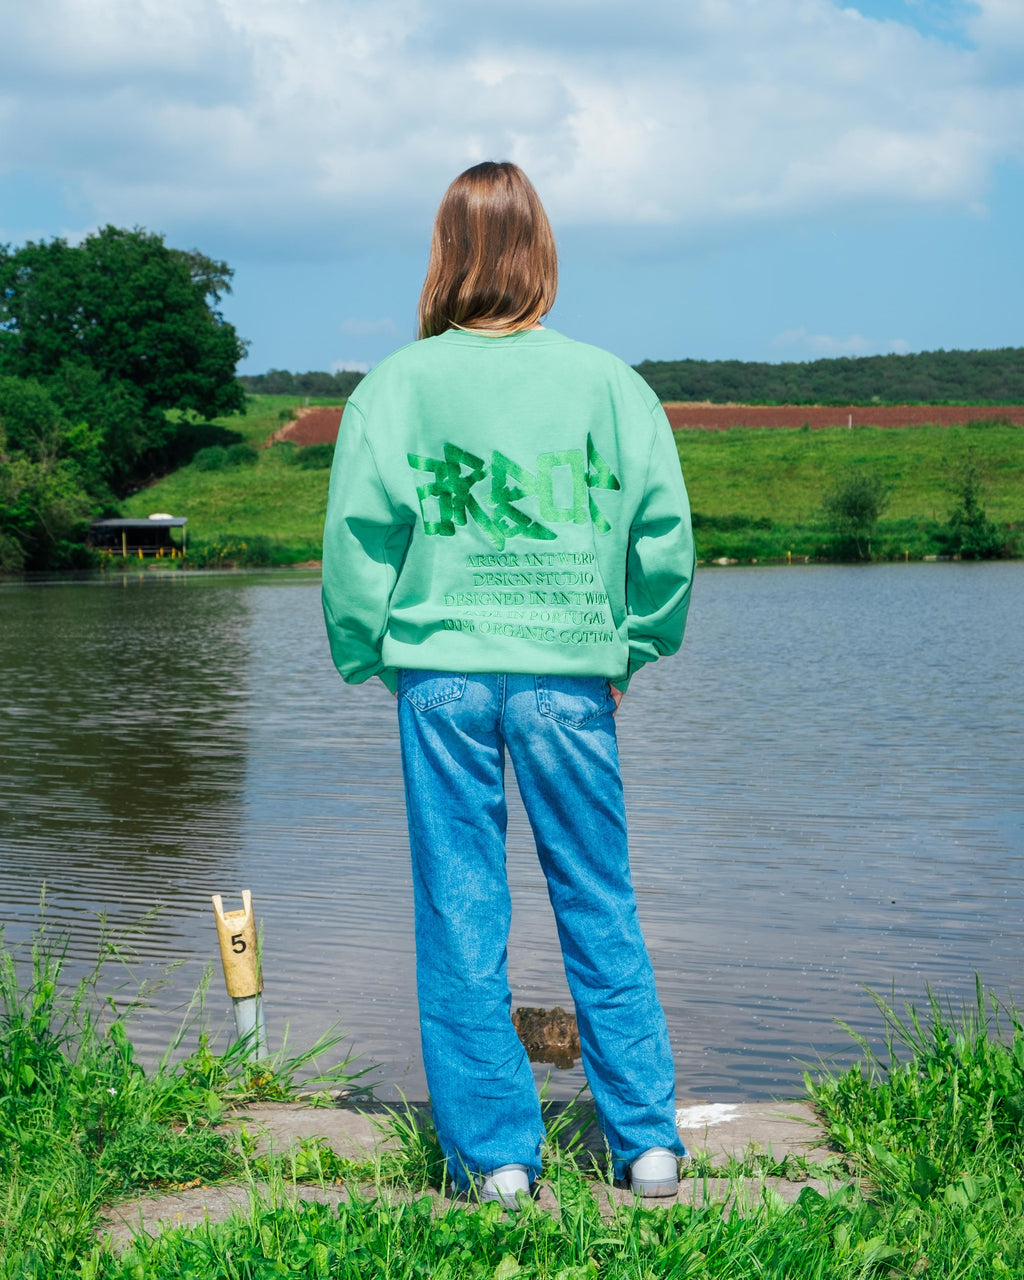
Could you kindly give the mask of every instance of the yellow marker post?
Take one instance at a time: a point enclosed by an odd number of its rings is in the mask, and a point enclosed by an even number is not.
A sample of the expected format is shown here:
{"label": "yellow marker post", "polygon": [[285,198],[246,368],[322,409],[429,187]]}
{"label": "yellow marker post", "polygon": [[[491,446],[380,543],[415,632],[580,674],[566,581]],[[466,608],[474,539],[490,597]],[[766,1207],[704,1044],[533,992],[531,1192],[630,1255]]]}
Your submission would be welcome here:
{"label": "yellow marker post", "polygon": [[238,1039],[249,1038],[254,1056],[259,1060],[269,1055],[261,994],[263,985],[257,949],[257,935],[250,890],[242,890],[243,909],[224,912],[221,895],[213,895],[212,900],[215,911],[219,944],[227,991],[233,1002]]}

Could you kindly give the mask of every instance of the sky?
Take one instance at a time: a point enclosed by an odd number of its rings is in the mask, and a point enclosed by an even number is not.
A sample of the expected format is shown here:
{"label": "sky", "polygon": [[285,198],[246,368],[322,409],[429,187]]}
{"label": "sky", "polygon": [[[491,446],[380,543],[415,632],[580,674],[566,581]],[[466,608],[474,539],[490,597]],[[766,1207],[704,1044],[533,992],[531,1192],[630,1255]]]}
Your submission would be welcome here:
{"label": "sky", "polygon": [[105,224],[145,227],[228,263],[236,274],[223,312],[251,346],[241,371],[367,368],[413,337],[434,209],[452,177],[483,159],[514,159],[531,176],[552,219],[560,254],[560,292],[548,324],[627,359],[809,360],[827,356],[1024,345],[1024,0],[633,0],[286,0],[0,0],[0,243],[82,236]]}

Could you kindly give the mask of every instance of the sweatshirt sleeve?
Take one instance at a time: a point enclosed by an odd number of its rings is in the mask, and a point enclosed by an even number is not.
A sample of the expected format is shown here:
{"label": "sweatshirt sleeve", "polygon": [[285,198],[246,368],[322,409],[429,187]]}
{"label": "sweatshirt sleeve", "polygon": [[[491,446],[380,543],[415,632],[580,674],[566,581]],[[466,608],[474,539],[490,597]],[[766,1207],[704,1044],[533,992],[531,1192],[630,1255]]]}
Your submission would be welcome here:
{"label": "sweatshirt sleeve", "polygon": [[626,600],[629,666],[625,685],[642,665],[679,649],[684,632],[695,563],[689,506],[672,432],[661,405],[652,408],[655,431],[651,447],[643,497],[631,527],[627,566]]}
{"label": "sweatshirt sleeve", "polygon": [[408,545],[412,526],[399,516],[384,485],[366,437],[364,420],[357,407],[349,404],[345,411],[337,442],[331,475],[323,545],[322,602],[333,661],[346,683],[360,683],[377,674],[393,693],[398,685],[395,671],[384,668],[380,653],[387,624],[390,598]]}

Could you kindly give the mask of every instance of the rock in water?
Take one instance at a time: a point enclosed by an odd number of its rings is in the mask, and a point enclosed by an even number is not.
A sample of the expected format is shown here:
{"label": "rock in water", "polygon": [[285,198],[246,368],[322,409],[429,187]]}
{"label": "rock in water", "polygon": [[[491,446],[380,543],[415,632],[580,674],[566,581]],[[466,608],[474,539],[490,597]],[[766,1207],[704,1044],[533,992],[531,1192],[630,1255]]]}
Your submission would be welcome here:
{"label": "rock in water", "polygon": [[512,1021],[531,1061],[549,1063],[559,1068],[571,1068],[580,1057],[580,1041],[575,1017],[560,1007],[549,1009],[526,1007],[520,1007],[512,1014]]}

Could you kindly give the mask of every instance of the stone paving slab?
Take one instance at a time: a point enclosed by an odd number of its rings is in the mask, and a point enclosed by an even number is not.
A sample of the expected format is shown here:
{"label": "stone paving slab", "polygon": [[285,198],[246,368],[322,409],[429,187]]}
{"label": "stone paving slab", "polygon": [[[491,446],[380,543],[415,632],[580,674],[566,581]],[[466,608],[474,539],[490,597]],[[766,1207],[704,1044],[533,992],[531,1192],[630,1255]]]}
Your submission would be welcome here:
{"label": "stone paving slab", "polygon": [[692,1104],[679,1107],[676,1114],[677,1128],[689,1151],[706,1153],[714,1165],[720,1166],[732,1158],[740,1159],[749,1153],[766,1153],[781,1162],[789,1154],[822,1163],[834,1154],[828,1147],[826,1137],[811,1108],[804,1102],[780,1103]]}
{"label": "stone paving slab", "polygon": [[[255,1140],[257,1154],[266,1154],[272,1151],[279,1155],[303,1141],[321,1139],[339,1156],[347,1159],[362,1160],[389,1145],[381,1128],[388,1120],[387,1108],[370,1105],[357,1109],[346,1106],[318,1107],[285,1102],[268,1102],[250,1106],[230,1117],[225,1128],[242,1129]],[[413,1115],[429,1115],[429,1109],[424,1104],[413,1109]]]}
{"label": "stone paving slab", "polygon": [[[270,1189],[264,1182],[252,1185],[228,1184],[195,1188],[121,1202],[105,1211],[100,1232],[117,1249],[123,1249],[140,1233],[155,1236],[170,1229],[196,1227],[206,1222],[221,1222],[233,1215],[249,1213],[254,1192],[262,1204],[270,1203]],[[697,1207],[726,1203],[742,1214],[756,1207],[765,1188],[789,1203],[794,1203],[805,1186],[826,1195],[845,1184],[813,1177],[797,1184],[782,1178],[763,1179],[689,1178],[682,1180],[676,1202]],[[281,1194],[285,1202],[316,1202],[337,1205],[354,1194],[398,1204],[428,1195],[441,1213],[453,1203],[473,1208],[464,1201],[454,1201],[434,1190],[412,1194],[398,1190],[340,1186],[297,1185],[285,1187]],[[632,1204],[632,1193],[595,1183],[592,1190],[605,1216],[611,1216],[616,1206]],[[539,1208],[557,1214],[560,1205],[553,1185],[543,1181],[534,1198]],[[671,1199],[645,1200],[645,1206],[667,1206]]]}
{"label": "stone paving slab", "polygon": [[[270,1201],[270,1189],[264,1182],[251,1185],[223,1184],[185,1189],[177,1192],[133,1198],[109,1207],[104,1214],[100,1233],[118,1249],[127,1246],[135,1235],[144,1233],[153,1236],[174,1228],[199,1226],[205,1222],[220,1222],[233,1215],[249,1213],[254,1192],[264,1204]],[[299,1185],[283,1188],[284,1200],[337,1204],[348,1198],[350,1190],[342,1186]]]}
{"label": "stone paving slab", "polygon": [[[713,1168],[762,1152],[780,1162],[792,1154],[817,1164],[831,1157],[823,1132],[805,1103],[770,1104],[696,1104],[679,1108],[676,1116],[680,1134],[691,1153],[706,1156]],[[300,1142],[320,1138],[342,1158],[363,1159],[386,1147],[388,1140],[380,1126],[387,1121],[388,1109],[379,1105],[319,1107],[290,1103],[266,1103],[248,1108],[230,1118],[229,1125],[244,1129],[256,1142],[258,1151],[281,1155]],[[266,1204],[271,1192],[265,1183],[200,1186],[123,1201],[107,1209],[100,1232],[121,1248],[139,1231],[152,1235],[174,1227],[190,1227],[249,1210],[254,1192]],[[732,1179],[721,1177],[688,1177],[681,1182],[678,1202],[689,1204],[729,1203],[741,1212],[755,1207],[766,1187],[788,1202],[795,1201],[806,1185],[826,1195],[845,1182],[792,1170],[787,1177]],[[409,1193],[367,1186],[355,1187],[302,1184],[282,1189],[285,1200],[337,1203],[354,1194],[399,1202],[410,1200]],[[595,1182],[594,1192],[605,1212],[632,1201],[632,1193]],[[557,1213],[558,1205],[551,1183],[542,1183],[536,1198],[539,1206]],[[600,1133],[592,1123],[584,1135],[585,1145],[596,1154],[602,1151]],[[555,1104],[547,1110],[549,1119],[566,1111],[568,1104]],[[409,1104],[413,1116],[429,1114],[427,1104]],[[440,1208],[449,1203],[441,1193],[429,1192]],[[645,1203],[667,1205],[669,1200],[652,1200]]]}
{"label": "stone paving slab", "polygon": [[[773,1103],[739,1103],[689,1104],[676,1109],[677,1128],[688,1150],[706,1155],[717,1166],[752,1153],[765,1153],[780,1161],[790,1154],[820,1163],[831,1156],[827,1140],[810,1106],[801,1101]],[[229,1118],[228,1126],[243,1127],[255,1141],[260,1154],[272,1150],[279,1154],[300,1142],[320,1138],[341,1157],[359,1160],[389,1145],[386,1130],[391,1113],[404,1114],[406,1108],[390,1109],[379,1104],[315,1107],[285,1102],[255,1104]],[[604,1154],[604,1143],[590,1104],[551,1103],[544,1109],[547,1124],[574,1109],[583,1124],[583,1147],[597,1155]],[[430,1111],[427,1103],[409,1103],[407,1109],[413,1118],[428,1119]]]}

